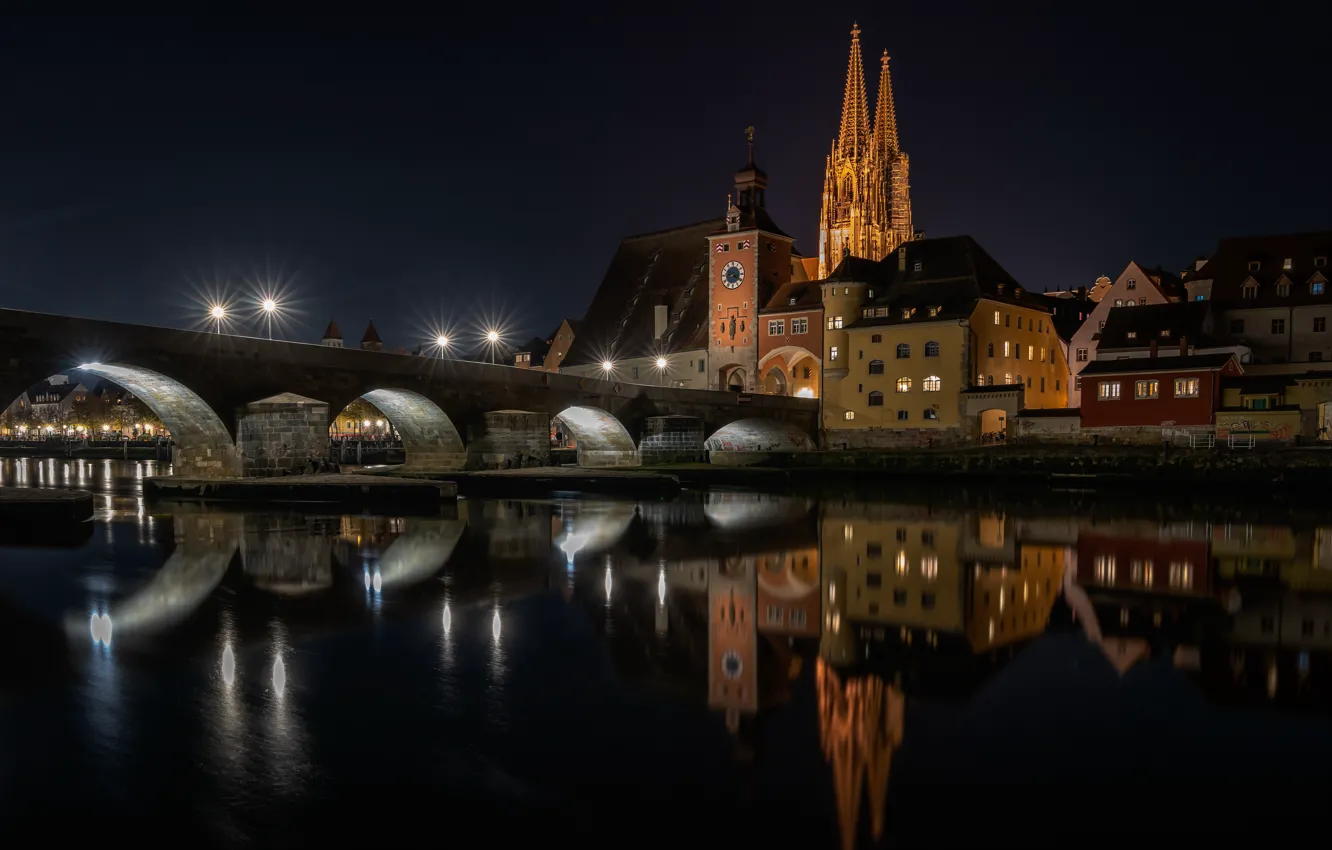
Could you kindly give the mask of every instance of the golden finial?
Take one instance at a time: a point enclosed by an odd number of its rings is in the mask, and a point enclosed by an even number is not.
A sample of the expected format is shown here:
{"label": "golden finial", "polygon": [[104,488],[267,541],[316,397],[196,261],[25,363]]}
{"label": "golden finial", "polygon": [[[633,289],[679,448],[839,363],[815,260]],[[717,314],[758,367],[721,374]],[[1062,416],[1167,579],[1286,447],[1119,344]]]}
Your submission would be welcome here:
{"label": "golden finial", "polygon": [[881,60],[881,64],[886,67],[889,63],[890,57],[887,50],[885,49],[882,56]]}
{"label": "golden finial", "polygon": [[853,22],[853,28],[851,32],[853,39],[858,41],[858,37],[861,31],[858,25],[858,22]]}
{"label": "golden finial", "polygon": [[754,133],[755,129],[752,125],[747,127],[745,131],[747,139],[751,144],[754,140]]}

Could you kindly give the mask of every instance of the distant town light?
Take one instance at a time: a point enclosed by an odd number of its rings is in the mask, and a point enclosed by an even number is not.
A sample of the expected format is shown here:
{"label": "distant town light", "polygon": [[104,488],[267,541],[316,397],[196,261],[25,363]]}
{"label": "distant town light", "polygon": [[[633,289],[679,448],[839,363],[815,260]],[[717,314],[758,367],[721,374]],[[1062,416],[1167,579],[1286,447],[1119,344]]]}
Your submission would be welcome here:
{"label": "distant town light", "polygon": [[382,420],[376,420],[376,426],[381,428],[385,425],[384,420],[380,419]]}

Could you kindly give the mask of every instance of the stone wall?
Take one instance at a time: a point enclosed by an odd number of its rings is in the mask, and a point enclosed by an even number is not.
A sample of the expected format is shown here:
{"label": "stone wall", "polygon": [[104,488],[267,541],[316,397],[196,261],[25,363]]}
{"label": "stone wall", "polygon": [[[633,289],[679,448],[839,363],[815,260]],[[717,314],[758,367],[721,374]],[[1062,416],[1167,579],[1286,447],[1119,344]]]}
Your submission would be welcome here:
{"label": "stone wall", "polygon": [[831,450],[922,448],[936,448],[967,445],[973,442],[969,428],[964,425],[953,428],[886,428],[830,429],[825,432],[825,447]]}
{"label": "stone wall", "polygon": [[249,404],[237,412],[238,431],[237,448],[241,454],[243,475],[250,477],[280,476],[308,471],[311,461],[327,457],[329,442],[328,429],[329,417],[327,404],[292,394],[283,394]]}
{"label": "stone wall", "polygon": [[639,448],[643,464],[697,462],[703,460],[705,435],[702,419],[690,416],[651,417],[646,420]]}
{"label": "stone wall", "polygon": [[467,447],[469,469],[500,469],[544,466],[550,462],[550,418],[548,414],[519,411],[493,411],[483,415],[483,433],[471,435]]}

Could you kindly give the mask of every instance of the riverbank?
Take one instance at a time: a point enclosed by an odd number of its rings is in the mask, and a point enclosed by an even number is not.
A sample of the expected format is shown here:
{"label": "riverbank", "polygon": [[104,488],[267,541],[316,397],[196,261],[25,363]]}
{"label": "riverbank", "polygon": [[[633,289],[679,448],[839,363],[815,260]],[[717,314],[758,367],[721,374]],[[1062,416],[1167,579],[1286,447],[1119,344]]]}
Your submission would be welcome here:
{"label": "riverbank", "polygon": [[917,479],[969,481],[987,485],[1033,485],[1093,489],[1159,487],[1258,487],[1306,490],[1324,488],[1332,465],[1332,447],[1276,447],[1246,450],[1214,449],[1200,450],[1121,446],[1092,447],[1007,445],[956,449],[867,452],[811,452],[769,456],[761,466],[720,466],[708,464],[685,464],[652,468],[678,477],[684,486],[778,487],[811,482]]}
{"label": "riverbank", "polygon": [[432,509],[441,502],[456,499],[458,486],[451,482],[385,476],[324,474],[265,478],[221,479],[193,479],[170,476],[157,476],[144,479],[144,493],[147,498],[175,501],[220,501],[249,504],[301,503],[331,504],[355,508],[383,507]]}
{"label": "riverbank", "polygon": [[[467,497],[505,497],[514,498],[556,496],[572,493],[620,496],[628,498],[671,499],[680,493],[681,483],[678,477],[653,469],[602,469],[567,466],[549,466],[504,470],[466,471],[424,474],[418,476],[425,480],[449,482],[457,486],[459,495]],[[368,476],[394,476],[399,474],[392,468],[365,471],[357,474]]]}
{"label": "riverbank", "polygon": [[171,444],[154,444],[90,446],[86,447],[76,443],[71,446],[59,443],[30,443],[22,444],[0,443],[0,458],[68,459],[101,460],[150,460],[171,462]]}

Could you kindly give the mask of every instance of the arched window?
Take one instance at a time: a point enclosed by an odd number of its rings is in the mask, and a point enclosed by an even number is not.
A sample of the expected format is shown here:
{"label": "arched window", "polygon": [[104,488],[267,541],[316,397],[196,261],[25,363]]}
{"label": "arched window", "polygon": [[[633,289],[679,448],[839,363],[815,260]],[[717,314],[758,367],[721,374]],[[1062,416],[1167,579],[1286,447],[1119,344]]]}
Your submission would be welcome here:
{"label": "arched window", "polygon": [[941,379],[937,376],[928,376],[922,383],[922,390],[926,392],[937,392],[941,390]]}
{"label": "arched window", "polygon": [[873,360],[869,362],[869,374],[874,375],[880,375],[884,374],[884,362],[881,360]]}
{"label": "arched window", "polygon": [[878,391],[872,391],[868,396],[868,406],[876,407],[882,407],[884,403],[884,397],[882,392]]}
{"label": "arched window", "polygon": [[925,344],[924,357],[939,357],[939,344],[935,341],[930,341]]}
{"label": "arched window", "polygon": [[873,334],[871,337],[871,343],[882,343],[882,334]]}
{"label": "arched window", "polygon": [[896,383],[896,391],[900,393],[905,393],[911,391],[912,380],[908,377],[900,377]]}
{"label": "arched window", "polygon": [[1011,373],[1006,373],[1004,377],[1004,383],[1007,385],[1011,385],[1013,382],[1013,377]]}
{"label": "arched window", "polygon": [[911,353],[909,344],[905,343],[899,343],[896,347],[896,355],[897,359],[909,359]]}

